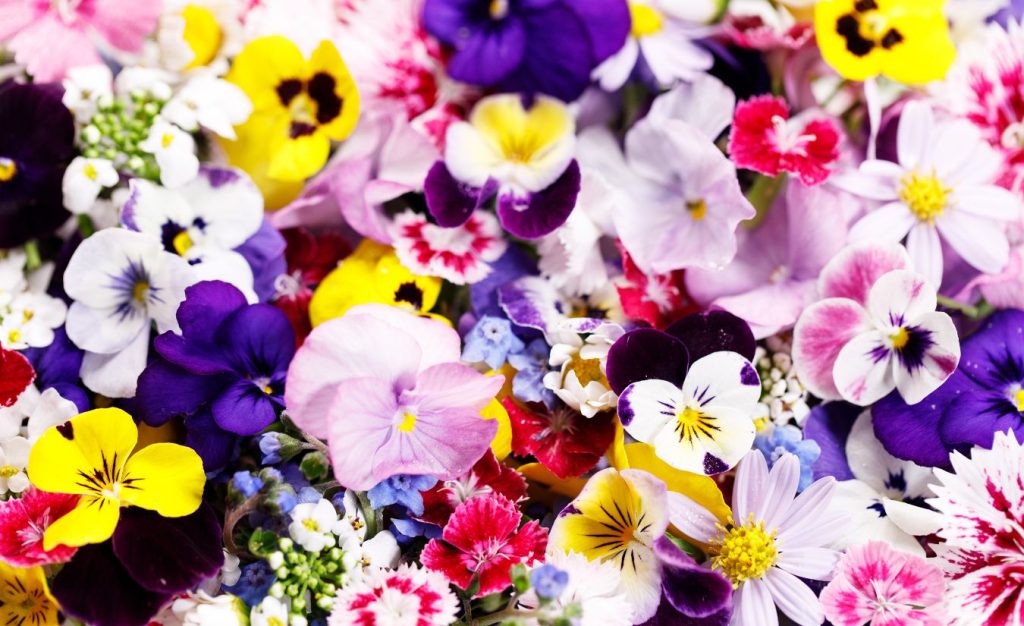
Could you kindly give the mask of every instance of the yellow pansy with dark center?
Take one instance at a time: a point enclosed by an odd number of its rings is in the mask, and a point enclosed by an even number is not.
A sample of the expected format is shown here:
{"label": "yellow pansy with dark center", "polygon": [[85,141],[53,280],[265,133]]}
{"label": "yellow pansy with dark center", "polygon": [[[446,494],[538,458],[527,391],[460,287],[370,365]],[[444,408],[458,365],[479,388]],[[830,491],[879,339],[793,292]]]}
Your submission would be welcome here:
{"label": "yellow pansy with dark center", "polygon": [[7,626],[54,626],[58,624],[58,604],[50,594],[42,567],[16,568],[0,560],[0,624]]}
{"label": "yellow pansy with dark center", "polygon": [[847,49],[856,56],[862,57],[868,55],[877,45],[887,50],[904,41],[904,37],[898,29],[891,26],[888,18],[878,10],[878,5],[875,0],[858,0],[854,5],[854,10],[840,18],[836,24],[836,32],[846,40]]}

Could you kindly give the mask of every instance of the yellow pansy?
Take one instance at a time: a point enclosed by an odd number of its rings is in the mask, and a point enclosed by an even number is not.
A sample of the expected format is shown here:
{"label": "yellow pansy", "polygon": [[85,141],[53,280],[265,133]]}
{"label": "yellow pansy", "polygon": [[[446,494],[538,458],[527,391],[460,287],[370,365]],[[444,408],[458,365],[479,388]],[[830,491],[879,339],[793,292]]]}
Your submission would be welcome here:
{"label": "yellow pansy", "polygon": [[860,81],[882,75],[902,83],[916,85],[942,79],[952,64],[956,53],[949,31],[949,26],[943,11],[944,0],[822,0],[815,6],[815,27],[818,44],[825,60],[844,78]]}
{"label": "yellow pansy", "polygon": [[416,276],[402,265],[392,248],[366,239],[338,267],[325,277],[316,290],[310,302],[310,315],[312,324],[316,326],[328,320],[342,316],[353,306],[369,303],[381,303],[405,308],[414,312],[427,312],[436,304],[442,283],[441,278]]}
{"label": "yellow pansy", "polygon": [[246,123],[236,128],[239,141],[225,143],[225,149],[232,164],[248,170],[265,161],[266,171],[249,171],[257,183],[275,181],[292,182],[301,181],[317,172],[327,162],[332,140],[339,141],[351,134],[358,118],[360,102],[356,85],[334,44],[323,40],[307,60],[293,42],[283,36],[270,36],[251,41],[235,59],[227,79],[241,88],[253,102],[254,112]]}
{"label": "yellow pansy", "polygon": [[44,534],[44,549],[49,550],[58,545],[78,546],[105,541],[112,535],[117,524],[121,506],[132,505],[155,511],[164,517],[179,517],[191,514],[200,506],[205,481],[201,458],[190,448],[172,443],[154,443],[136,451],[139,432],[131,416],[118,408],[104,408],[86,412],[46,431],[34,445],[29,455],[28,470],[29,480],[38,488],[45,491],[82,495],[76,508],[50,525]]}
{"label": "yellow pansy", "polygon": [[57,626],[60,622],[58,615],[59,606],[50,593],[42,567],[22,568],[15,568],[0,559],[0,624],[8,625]]}

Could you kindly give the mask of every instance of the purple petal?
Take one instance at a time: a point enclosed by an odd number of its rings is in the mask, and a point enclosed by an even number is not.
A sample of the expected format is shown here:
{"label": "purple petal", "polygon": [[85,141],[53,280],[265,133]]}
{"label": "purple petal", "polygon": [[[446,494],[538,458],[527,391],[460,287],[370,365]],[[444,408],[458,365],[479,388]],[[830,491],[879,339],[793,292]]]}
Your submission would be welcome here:
{"label": "purple petal", "polygon": [[124,508],[112,539],[113,550],[123,566],[138,584],[152,592],[174,594],[185,591],[217,573],[223,562],[223,552],[221,546],[221,528],[216,515],[209,505],[203,504],[193,514],[177,518],[168,518],[151,511],[135,507]]}
{"label": "purple petal", "polygon": [[546,333],[565,318],[569,306],[560,295],[550,282],[534,276],[527,276],[500,287],[498,291],[498,300],[503,311],[514,324],[527,328],[532,328]]}
{"label": "purple petal", "polygon": [[620,395],[632,382],[651,379],[667,381],[681,387],[690,362],[686,346],[682,342],[671,335],[654,329],[636,329],[625,334],[613,344],[608,354],[606,372],[609,383],[613,391]]}
{"label": "purple petal", "polygon": [[203,466],[208,472],[224,467],[231,461],[238,437],[220,428],[213,419],[209,408],[206,407],[185,419],[186,436],[185,445],[195,450],[203,460]]}
{"label": "purple petal", "polygon": [[235,311],[247,305],[244,295],[232,285],[219,281],[203,281],[185,289],[186,298],[179,307],[176,316],[182,331],[181,335],[168,332],[156,338],[154,345],[157,352],[171,362],[197,374],[213,374],[231,371],[221,348],[217,343],[215,334],[222,323]]}
{"label": "purple petal", "polygon": [[846,442],[855,421],[863,408],[841,401],[834,401],[819,405],[811,411],[804,426],[804,439],[816,441],[821,451],[820,455],[811,467],[815,480],[827,476],[832,476],[838,481],[855,479],[848,463],[845,450]]}
{"label": "purple petal", "polygon": [[283,236],[271,223],[269,219],[264,218],[259,230],[235,250],[244,257],[250,266],[254,279],[254,289],[261,302],[269,302],[276,293],[275,280],[282,274],[286,273],[287,267],[285,256],[286,243]]}
{"label": "purple petal", "polygon": [[454,178],[443,161],[438,161],[430,169],[424,182],[424,192],[428,210],[440,226],[450,228],[460,226],[468,220],[470,215],[492,197],[497,190],[497,183],[489,179],[482,188],[477,188],[461,183]]}
{"label": "purple petal", "polygon": [[908,405],[895,391],[875,404],[872,410],[875,435],[889,453],[898,458],[911,461],[926,466],[947,466],[949,461],[949,451],[939,435],[940,421],[949,403],[953,401],[955,393],[966,380],[958,371],[940,388],[915,405]]}
{"label": "purple petal", "polygon": [[157,426],[177,417],[194,413],[201,406],[213,400],[234,378],[230,375],[197,375],[158,357],[149,362],[145,370],[139,377],[136,397],[139,415],[148,425]]}
{"label": "purple petal", "polygon": [[500,194],[498,202],[497,213],[502,225],[509,233],[524,239],[534,239],[549,234],[565,223],[575,206],[580,189],[581,177],[578,163],[573,160],[562,175],[547,188],[539,192],[531,193],[522,198],[511,194]]}
{"label": "purple petal", "polygon": [[221,326],[216,337],[216,343],[225,349],[227,359],[232,364],[234,371],[256,377],[267,377],[286,372],[295,351],[295,341],[294,332],[286,315],[278,308],[265,304],[255,304],[235,311]]}
{"label": "purple petal", "polygon": [[500,21],[491,21],[455,43],[457,50],[450,60],[447,69],[450,76],[455,79],[472,85],[489,86],[496,84],[518,68],[523,61],[527,46],[527,34],[522,20],[515,16],[511,15]]}
{"label": "purple petal", "polygon": [[753,360],[756,347],[756,342],[749,326],[740,318],[725,311],[708,311],[710,312],[692,314],[677,321],[668,327],[665,332],[677,338],[686,345],[691,362],[718,351],[730,351],[738,353],[749,360]]}
{"label": "purple petal", "polygon": [[570,0],[567,4],[580,16],[587,31],[592,45],[596,63],[600,63],[620,50],[624,44],[630,30],[631,19],[628,4],[622,0]]}
{"label": "purple petal", "polygon": [[732,587],[730,582],[720,573],[704,568],[666,537],[662,537],[655,541],[654,548],[663,569],[663,581],[664,599],[683,616],[693,618],[704,618],[714,616],[718,619],[731,616],[732,608]]}
{"label": "purple petal", "polygon": [[424,28],[431,34],[446,44],[456,45],[460,39],[465,36],[466,31],[480,28],[491,19],[488,4],[477,0],[425,0],[423,5],[422,20]]}
{"label": "purple petal", "polygon": [[214,401],[211,407],[213,419],[221,428],[229,432],[241,435],[252,435],[258,433],[272,423],[276,417],[275,401],[254,382],[239,378]]}

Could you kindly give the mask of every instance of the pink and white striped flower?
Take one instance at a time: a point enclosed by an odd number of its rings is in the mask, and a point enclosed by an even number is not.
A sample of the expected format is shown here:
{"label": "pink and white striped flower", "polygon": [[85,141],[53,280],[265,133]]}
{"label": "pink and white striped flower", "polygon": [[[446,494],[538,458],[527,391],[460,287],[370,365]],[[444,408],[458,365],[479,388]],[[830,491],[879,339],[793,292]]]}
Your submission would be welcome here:
{"label": "pink and white striped flower", "polygon": [[361,624],[369,626],[400,626],[410,624],[418,626],[447,626],[455,621],[459,605],[458,600],[443,576],[437,573],[423,570],[419,566],[404,564],[393,570],[379,570],[362,579],[346,585],[338,595],[328,621],[329,626],[348,626],[352,624]]}
{"label": "pink and white striped flower", "polygon": [[392,227],[392,243],[402,264],[416,274],[427,276],[438,276],[456,284],[470,284],[478,282],[490,274],[491,270],[489,263],[496,260],[505,252],[507,244],[497,219],[490,213],[474,212],[464,224],[451,228],[443,228],[429,221],[426,216],[408,210],[395,217]]}
{"label": "pink and white striped flower", "polygon": [[825,266],[819,279],[819,292],[823,299],[804,309],[794,328],[794,364],[804,386],[823,399],[843,399],[862,406],[871,404],[896,389],[907,403],[916,404],[942,384],[955,370],[960,358],[960,346],[956,329],[949,315],[937,311],[937,290],[921,275],[906,268],[911,264],[906,252],[899,244],[862,244],[848,247]]}

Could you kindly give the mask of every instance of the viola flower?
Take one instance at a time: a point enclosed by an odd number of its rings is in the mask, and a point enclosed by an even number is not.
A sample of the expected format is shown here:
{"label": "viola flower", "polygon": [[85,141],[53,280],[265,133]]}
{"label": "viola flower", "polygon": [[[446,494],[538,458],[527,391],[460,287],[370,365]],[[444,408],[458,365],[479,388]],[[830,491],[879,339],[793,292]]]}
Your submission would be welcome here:
{"label": "viola flower", "polygon": [[441,573],[452,583],[464,590],[469,588],[474,579],[480,583],[476,598],[502,591],[511,585],[510,568],[518,564],[530,565],[542,560],[547,542],[547,534],[537,521],[529,521],[520,528],[521,514],[513,503],[500,494],[474,497],[458,507],[444,528],[441,539],[432,539],[422,551],[421,560],[426,569]]}
{"label": "viola flower", "polygon": [[1023,518],[1019,498],[1019,468],[1024,458],[1024,450],[1012,432],[996,432],[991,450],[974,447],[969,458],[958,452],[949,455],[953,473],[936,469],[935,474],[941,484],[933,489],[938,496],[929,502],[944,516],[938,536],[946,542],[937,550],[948,585],[945,597],[949,607],[956,607],[957,618],[988,626],[1020,620],[1024,593],[1020,578],[1021,548],[1024,542],[1021,530]]}
{"label": "viola flower", "polygon": [[880,208],[870,212],[850,228],[850,241],[900,241],[905,237],[914,268],[937,287],[943,278],[943,240],[969,265],[987,274],[997,274],[1008,264],[1009,244],[1004,230],[1006,223],[1018,221],[1024,213],[1024,203],[1011,192],[994,184],[1001,168],[1002,159],[982,138],[979,131],[963,118],[938,124],[929,105],[914,101],[904,106],[898,129],[899,164],[886,161],[864,161],[857,173],[848,173],[834,179],[843,188],[855,195],[884,202]]}
{"label": "viola flower", "polygon": [[121,221],[126,228],[158,238],[167,252],[177,255],[188,261],[199,280],[221,280],[232,284],[245,293],[250,301],[255,301],[253,271],[244,257],[236,250],[257,233],[263,221],[263,198],[248,176],[239,170],[203,166],[196,177],[181,187],[168,189],[142,179],[132,179],[129,183],[131,194],[121,210]]}
{"label": "viola flower", "polygon": [[393,570],[382,569],[344,587],[337,596],[327,622],[329,626],[345,626],[358,623],[371,624],[396,624],[412,620],[418,626],[447,626],[454,622],[459,609],[459,601],[448,585],[444,577],[415,565],[404,564]]}
{"label": "viola flower", "polygon": [[663,570],[662,597],[655,615],[643,626],[673,626],[679,624],[691,624],[695,626],[712,626],[728,624],[733,613],[733,590],[729,580],[720,573],[702,566],[664,535],[655,542],[655,552]]}
{"label": "viola flower", "polygon": [[620,572],[620,589],[633,608],[634,623],[641,623],[653,616],[661,599],[662,572],[654,550],[654,542],[663,535],[668,525],[667,488],[663,482],[645,471],[607,468],[591,477],[575,500],[559,513],[551,530],[549,549],[554,552],[577,552],[591,560],[614,564]]}
{"label": "viola flower", "polygon": [[805,309],[794,327],[793,360],[801,381],[816,395],[824,399],[842,398],[860,406],[870,405],[896,389],[907,403],[916,404],[941,385],[956,369],[962,351],[955,326],[947,314],[936,311],[936,288],[921,275],[903,268],[909,263],[905,250],[897,244],[863,244],[848,247],[825,266],[819,280],[819,292],[823,299]]}
{"label": "viola flower", "polygon": [[[498,425],[479,414],[495,396],[504,381],[504,376],[487,377],[459,362],[461,342],[456,331],[436,320],[422,318],[392,307],[370,304],[351,309],[346,315],[317,326],[292,360],[285,387],[290,418],[305,432],[328,441],[336,480],[348,489],[365,490],[396,474],[430,475],[444,481],[466,472],[487,451]],[[371,460],[351,454],[351,450],[368,446],[377,451]]]}
{"label": "viola flower", "polygon": [[[49,236],[71,216],[63,205],[62,182],[65,169],[74,155],[75,126],[73,117],[61,101],[61,91],[58,85],[36,83],[20,84],[10,80],[0,84],[0,119],[4,120],[0,134],[0,249],[17,247],[32,239]],[[6,9],[0,4],[0,12],[5,15],[1,41],[8,25],[8,12],[24,13],[32,11],[14,0],[8,0]]]}
{"label": "viola flower", "polygon": [[623,0],[600,0],[584,3],[559,0],[537,4],[500,0],[496,3],[485,0],[425,0],[423,7],[423,23],[426,30],[454,50],[446,69],[451,78],[467,83],[506,92],[544,93],[566,102],[575,101],[589,84],[592,70],[622,47],[629,29],[630,20],[627,5]]}
{"label": "viola flower", "polygon": [[20,568],[12,566],[4,561],[0,561],[0,621],[11,624],[32,624],[47,625],[58,624],[60,607],[53,597],[47,584],[45,572],[41,567]]}
{"label": "viola flower", "polygon": [[707,26],[719,12],[718,2],[714,0],[696,0],[684,4],[675,3],[670,0],[629,0],[629,8],[631,29],[624,46],[594,70],[593,76],[604,90],[614,92],[623,86],[637,70],[645,77],[649,75],[658,86],[667,87],[678,81],[690,81],[712,67],[714,58],[709,51],[698,45],[693,41],[710,35],[713,31]]}
{"label": "viola flower", "polygon": [[541,95],[528,100],[518,94],[499,94],[478,101],[467,122],[451,124],[447,132],[445,156],[430,169],[424,185],[428,209],[441,227],[452,228],[464,224],[473,212],[497,194],[497,214],[503,228],[517,237],[532,239],[549,234],[564,223],[575,206],[580,187],[580,169],[573,157],[575,145],[575,121],[567,106],[552,98]]}
{"label": "viola flower", "polygon": [[312,329],[309,312],[309,305],[315,289],[352,249],[342,236],[336,233],[313,234],[301,228],[282,230],[286,245],[285,253],[287,272],[275,278],[275,295],[271,303],[283,311],[289,318],[299,346]]}
{"label": "viola flower", "polygon": [[50,493],[31,487],[18,498],[13,498],[0,503],[0,556],[0,561],[19,567],[28,567],[66,562],[75,554],[77,548],[65,545],[57,545],[48,550],[44,549],[43,544],[45,533],[51,524],[74,509],[79,499],[78,495]]}
{"label": "viola flower", "polygon": [[[160,10],[160,3],[140,3],[129,0],[104,0],[97,2],[73,3],[25,3],[18,0],[5,0],[0,8],[4,16],[0,38],[15,54],[16,62],[25,66],[28,72],[39,82],[60,80],[71,67],[102,63],[98,49],[111,49],[123,53],[140,52],[148,35],[153,32]],[[52,45],[55,40],[63,44],[57,48]]]}
{"label": "viola flower", "polygon": [[252,166],[258,156],[266,161],[264,175],[272,180],[301,181],[319,171],[327,161],[332,141],[344,140],[354,129],[359,113],[359,96],[354,82],[333,43],[322,41],[307,60],[291,40],[281,36],[269,36],[251,41],[234,59],[227,80],[239,86],[253,102],[254,111],[245,124],[236,128],[239,141],[224,143],[230,161],[249,172],[259,184],[261,176]]}
{"label": "viola flower", "polygon": [[943,604],[945,585],[941,569],[920,557],[895,550],[883,541],[871,541],[864,545],[850,548],[839,563],[835,577],[820,594],[826,618],[838,626],[878,626],[895,623],[914,623],[923,626],[943,626],[948,620]]}
{"label": "viola flower", "polygon": [[839,131],[830,119],[803,114],[791,120],[789,106],[784,99],[769,95],[761,95],[738,104],[732,126],[728,151],[737,167],[748,169],[773,177],[785,172],[796,174],[805,185],[812,186],[824,182],[831,174],[830,166],[839,158]]}
{"label": "viola flower", "polygon": [[77,215],[88,214],[95,204],[102,191],[116,186],[121,179],[111,160],[98,158],[87,158],[79,156],[73,159],[65,171],[62,182],[62,189],[64,205],[68,210]]}
{"label": "viola flower", "polygon": [[457,285],[477,283],[491,273],[491,268],[489,264],[502,256],[508,246],[497,220],[492,214],[475,211],[463,225],[450,228],[444,228],[430,222],[426,216],[408,210],[395,216],[392,228],[395,251],[403,265],[419,275],[440,277]]}
{"label": "viola flower", "polygon": [[794,499],[799,478],[799,461],[791,454],[780,459],[769,472],[763,455],[755,450],[748,453],[739,464],[733,490],[732,519],[723,525],[714,515],[685,496],[670,492],[671,523],[688,536],[709,546],[712,566],[730,580],[735,591],[733,623],[778,626],[777,608],[799,626],[817,626],[823,622],[823,609],[813,591],[802,580],[828,580],[841,553],[825,547],[844,534],[846,519],[845,514],[828,512],[836,481],[830,478],[819,480]]}
{"label": "viola flower", "polygon": [[848,80],[862,81],[881,75],[909,85],[919,85],[944,78],[956,55],[956,50],[950,36],[948,23],[940,0],[917,2],[910,0],[826,0],[815,5],[814,22],[818,45],[826,62],[842,76]]}
{"label": "viola flower", "polygon": [[29,361],[21,353],[6,349],[0,347],[0,407],[9,407],[13,405],[26,389],[30,387],[35,379],[36,375]]}
{"label": "viola flower", "polygon": [[516,504],[525,497],[527,485],[523,476],[512,468],[499,462],[493,452],[488,450],[470,470],[455,478],[439,482],[422,494],[424,505],[423,514],[417,519],[444,527],[454,511],[462,504],[478,496],[500,495]]}
{"label": "viola flower", "polygon": [[73,547],[102,542],[111,537],[120,517],[122,505],[131,505],[154,511],[165,517],[182,517],[193,513],[200,505],[205,479],[201,460],[191,449],[172,443],[154,443],[132,454],[138,439],[138,430],[130,415],[119,409],[108,408],[88,411],[46,431],[31,449],[28,465],[28,473],[33,485],[42,490],[82,496],[73,510],[55,520],[45,531],[42,548],[49,550],[60,544]]}
{"label": "viola flower", "polygon": [[166,332],[154,339],[155,356],[139,377],[136,407],[143,420],[151,426],[160,426],[173,418],[185,416],[186,442],[199,453],[208,469],[220,468],[228,461],[238,435],[254,435],[273,423],[284,404],[284,386],[287,370],[295,351],[295,340],[286,316],[269,304],[248,304],[243,293],[231,285],[217,281],[203,281],[186,289],[184,300],[176,312],[181,333]]}
{"label": "viola flower", "polygon": [[533,456],[554,474],[563,479],[579,476],[593,469],[613,442],[616,428],[614,412],[603,412],[587,419],[577,410],[562,405],[548,411],[541,405],[522,406],[509,396],[502,403],[508,412],[512,426],[512,451],[519,456]]}

